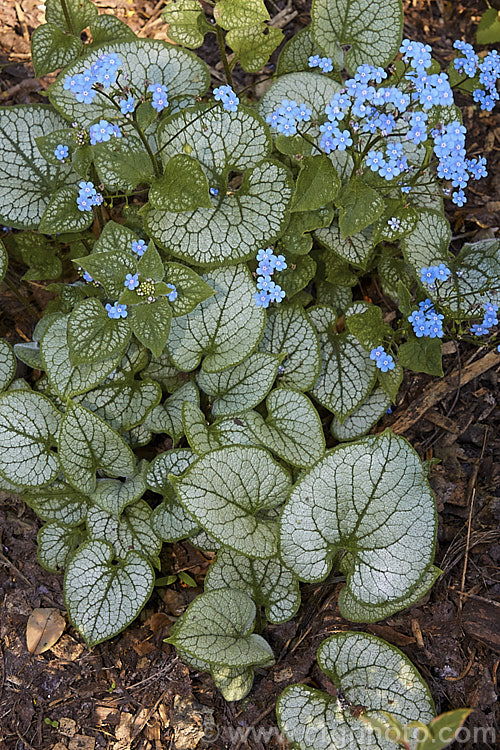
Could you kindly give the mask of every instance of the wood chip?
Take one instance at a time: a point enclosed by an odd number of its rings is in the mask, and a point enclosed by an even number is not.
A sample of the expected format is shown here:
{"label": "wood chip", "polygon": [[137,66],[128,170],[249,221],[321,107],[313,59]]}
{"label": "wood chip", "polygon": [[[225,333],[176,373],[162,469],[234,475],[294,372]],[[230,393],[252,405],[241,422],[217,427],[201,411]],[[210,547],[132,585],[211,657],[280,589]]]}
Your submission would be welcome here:
{"label": "wood chip", "polygon": [[464,630],[474,638],[495,651],[500,653],[500,629],[498,628],[499,614],[499,609],[496,602],[478,601],[468,601],[464,606],[463,611],[463,618],[462,622]]}
{"label": "wood chip", "polygon": [[65,633],[56,644],[51,647],[51,650],[54,656],[59,659],[74,662],[80,657],[84,650],[84,646]]}
{"label": "wood chip", "polygon": [[65,736],[72,737],[76,734],[76,721],[68,717],[63,717],[59,719],[59,725],[58,729],[59,733]]}
{"label": "wood chip", "polygon": [[36,655],[41,654],[50,649],[59,639],[64,631],[67,623],[58,610],[54,608],[38,608],[33,610],[28,620],[26,633],[27,647],[29,652]]}
{"label": "wood chip", "polygon": [[75,735],[70,741],[68,746],[68,750],[94,750],[95,748],[96,738],[84,735]]}

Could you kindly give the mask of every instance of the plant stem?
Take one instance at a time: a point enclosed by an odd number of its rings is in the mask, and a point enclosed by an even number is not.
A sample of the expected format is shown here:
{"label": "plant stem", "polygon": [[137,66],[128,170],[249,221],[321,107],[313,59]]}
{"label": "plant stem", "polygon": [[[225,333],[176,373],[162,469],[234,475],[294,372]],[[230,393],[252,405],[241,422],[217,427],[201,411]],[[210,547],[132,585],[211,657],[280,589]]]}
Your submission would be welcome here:
{"label": "plant stem", "polygon": [[217,40],[222,61],[224,68],[227,83],[233,88],[233,83],[231,70],[228,61],[225,49],[225,42],[223,33],[222,28],[217,25],[216,32]]}
{"label": "plant stem", "polygon": [[61,5],[66,24],[67,30],[70,33],[76,36],[67,4],[65,0],[61,0]]}
{"label": "plant stem", "polygon": [[6,278],[3,279],[4,283],[12,292],[18,300],[23,306],[33,320],[38,321],[41,317],[35,313],[27,299],[22,295],[20,293],[16,287]]}

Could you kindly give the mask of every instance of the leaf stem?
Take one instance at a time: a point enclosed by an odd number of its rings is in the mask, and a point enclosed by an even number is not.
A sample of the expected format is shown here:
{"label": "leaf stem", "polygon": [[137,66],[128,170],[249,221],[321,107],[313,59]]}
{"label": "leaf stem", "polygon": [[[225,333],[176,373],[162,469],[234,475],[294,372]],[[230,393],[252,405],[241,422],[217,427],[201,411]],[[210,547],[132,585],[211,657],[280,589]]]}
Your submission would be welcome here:
{"label": "leaf stem", "polygon": [[229,64],[227,56],[225,49],[225,42],[223,32],[221,27],[217,25],[216,28],[216,35],[220,53],[226,77],[227,82],[232,88],[233,86],[232,73]]}
{"label": "leaf stem", "polygon": [[76,35],[71,18],[67,4],[66,0],[61,0],[61,5],[66,24],[67,30],[71,34],[76,36]]}

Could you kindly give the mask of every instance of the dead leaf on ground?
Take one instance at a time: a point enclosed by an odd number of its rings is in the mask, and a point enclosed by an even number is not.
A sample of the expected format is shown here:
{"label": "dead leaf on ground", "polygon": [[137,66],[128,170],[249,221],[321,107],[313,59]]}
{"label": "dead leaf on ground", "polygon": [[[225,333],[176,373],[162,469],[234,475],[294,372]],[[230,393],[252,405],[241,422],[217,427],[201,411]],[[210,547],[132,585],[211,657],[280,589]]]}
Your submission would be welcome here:
{"label": "dead leaf on ground", "polygon": [[66,622],[59,611],[54,608],[38,608],[33,610],[27,622],[26,637],[28,651],[33,654],[39,655],[50,649],[59,639],[66,627]]}

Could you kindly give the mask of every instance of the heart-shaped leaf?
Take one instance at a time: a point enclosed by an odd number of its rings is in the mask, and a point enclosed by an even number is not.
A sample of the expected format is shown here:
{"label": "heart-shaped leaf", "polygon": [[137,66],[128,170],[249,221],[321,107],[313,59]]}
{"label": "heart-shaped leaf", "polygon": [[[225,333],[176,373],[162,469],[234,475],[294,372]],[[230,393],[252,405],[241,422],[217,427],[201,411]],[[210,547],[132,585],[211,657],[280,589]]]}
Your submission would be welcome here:
{"label": "heart-shaped leaf", "polygon": [[172,311],[168,301],[163,297],[159,297],[152,303],[137,304],[130,307],[130,326],[132,331],[139,340],[157,357],[161,355],[165,347],[169,334],[171,323]]}
{"label": "heart-shaped leaf", "polygon": [[195,461],[180,478],[171,477],[171,481],[181,502],[186,509],[207,532],[222,544],[249,557],[265,559],[276,553],[276,529],[272,509],[283,503],[290,489],[290,476],[264,449],[236,446],[213,451]]}
{"label": "heart-shaped leaf", "polygon": [[69,349],[67,341],[67,335],[69,316],[60,316],[51,321],[43,335],[40,348],[41,360],[40,368],[46,371],[51,386],[58,395],[64,399],[90,390],[107,377],[120,361],[121,357],[120,351],[114,356],[92,364],[84,363],[72,366],[69,360]]}
{"label": "heart-shaped leaf", "polygon": [[89,0],[65,0],[64,5],[62,0],[46,0],[46,18],[48,22],[57,26],[64,31],[77,35],[91,23],[94,22],[98,14],[96,6]]}
{"label": "heart-shaped leaf", "polygon": [[55,166],[47,163],[38,150],[35,143],[36,137],[44,135],[47,131],[64,128],[66,124],[62,117],[48,106],[41,104],[0,107],[0,211],[0,221],[18,229],[37,229],[43,214],[54,192],[67,183],[69,188],[77,183],[77,176],[73,174],[62,164]]}
{"label": "heart-shaped leaf", "polygon": [[83,63],[79,61],[68,67],[50,89],[51,104],[70,121],[76,121],[83,127],[87,127],[102,118],[112,122],[116,117],[116,109],[106,98],[97,94],[91,106],[77,101],[72,91],[65,90],[63,86],[66,76],[72,76],[91,66],[101,54],[112,54],[118,56],[123,64],[123,71],[128,73],[135,86],[144,91],[146,80],[166,84],[168,88],[169,112],[173,112],[182,104],[204,94],[209,84],[209,71],[203,61],[191,53],[160,40],[136,39],[106,44],[90,52]]}
{"label": "heart-shaped leaf", "polygon": [[23,390],[6,392],[0,395],[0,474],[9,481],[21,486],[33,487],[46,485],[53,481],[59,472],[59,462],[57,454],[53,450],[56,445],[60,421],[60,415],[49,399],[41,394]]}
{"label": "heart-shaped leaf", "polygon": [[366,351],[356,338],[349,334],[334,334],[330,333],[334,319],[322,320],[329,308],[319,306],[310,310],[310,317],[319,334],[322,357],[322,369],[316,382],[310,393],[319,403],[334,413],[341,423],[365,400],[375,383],[377,370],[374,362],[370,360],[370,353]]}
{"label": "heart-shaped leaf", "polygon": [[87,527],[90,539],[104,540],[113,545],[115,557],[121,560],[125,560],[130,550],[138,551],[153,562],[157,562],[161,545],[161,541],[153,529],[151,521],[151,507],[145,502],[141,500],[125,506],[119,518],[97,506],[90,507],[87,516]]}
{"label": "heart-shaped leaf", "polygon": [[195,211],[199,208],[212,208],[212,204],[209,191],[208,179],[200,163],[194,158],[185,154],[181,153],[172,156],[166,164],[163,175],[152,185],[149,195],[149,199],[153,207],[165,211],[176,212]]}
{"label": "heart-shaped leaf", "polygon": [[114,429],[120,432],[131,429],[143,422],[148,414],[159,402],[161,398],[161,389],[157,382],[147,380],[107,380],[74,401],[82,404],[100,417]]}
{"label": "heart-shaped leaf", "polygon": [[210,666],[225,667],[246,667],[256,665],[268,665],[273,663],[274,659],[271,648],[261,636],[252,633],[256,614],[255,603],[242,591],[224,588],[219,590],[207,592],[197,597],[190,605],[171,630],[168,641],[192,658],[207,662]]}
{"label": "heart-shaped leaf", "polygon": [[171,450],[161,454],[153,460],[147,474],[147,484],[150,489],[164,496],[164,501],[154,509],[151,520],[154,529],[158,536],[165,541],[172,543],[191,536],[199,527],[198,525],[179,502],[168,478],[170,474],[177,476],[182,474],[196,458],[196,454],[188,450]]}
{"label": "heart-shaped leaf", "polygon": [[67,333],[67,340],[69,347],[69,358],[72,365],[99,363],[115,356],[121,357],[124,353],[131,335],[129,322],[125,319],[111,319],[100,302],[92,298],[84,300],[77,305],[69,317]]}
{"label": "heart-shaped leaf", "polygon": [[66,566],[71,556],[77,548],[85,539],[86,535],[81,526],[79,527],[70,527],[57,521],[52,521],[42,526],[39,531],[37,536],[38,550],[37,555],[39,563],[47,570],[51,572],[58,573],[62,571]]}
{"label": "heart-shaped leaf", "polygon": [[88,505],[88,498],[64,481],[58,480],[49,486],[41,488],[31,488],[23,493],[23,500],[45,521],[56,521],[70,527],[78,526],[85,521]]}
{"label": "heart-shaped leaf", "polygon": [[274,310],[268,311],[266,325],[259,347],[259,351],[285,355],[278,372],[281,384],[287,387],[305,391],[313,386],[319,374],[321,367],[319,340],[315,330],[303,308],[297,305],[281,305]]}
{"label": "heart-shaped leaf", "polygon": [[372,621],[380,619],[380,608],[394,612],[404,608],[432,566],[436,531],[436,513],[434,499],[426,478],[425,470],[417,455],[405,440],[388,432],[376,437],[370,436],[357,442],[341,445],[331,451],[303,476],[295,486],[283,510],[280,528],[281,555],[284,563],[302,579],[312,581],[322,580],[330,570],[333,556],[344,550],[348,553],[341,563],[347,574],[347,582],[339,598],[340,613],[347,619],[356,620],[356,608],[358,601],[364,609],[365,619]]}
{"label": "heart-shaped leaf", "polygon": [[487,301],[500,306],[500,289],[497,281],[500,277],[500,241],[492,239],[486,239],[472,244],[466,243],[456,258],[452,259],[448,264],[453,273],[448,281],[439,285],[438,291],[430,290],[429,296],[434,297],[438,305],[448,310],[454,318],[460,318],[479,317],[478,309],[482,312],[482,305]]}
{"label": "heart-shaped leaf", "polygon": [[[388,712],[405,725],[413,721],[429,722],[435,714],[433,702],[428,688],[420,675],[405,655],[395,647],[370,634],[349,631],[331,636],[320,645],[317,654],[319,667],[333,682],[338,692],[336,696],[302,685],[292,685],[281,694],[276,709],[280,728],[297,750],[340,750],[347,747],[351,750],[376,750],[397,746],[392,740],[381,740],[362,720],[359,709],[376,718],[381,718],[381,711]],[[387,737],[394,736],[388,730]]]}
{"label": "heart-shaped leaf", "polygon": [[154,586],[154,572],[148,561],[140,554],[131,550],[125,559],[117,565],[113,565],[113,547],[105,541],[91,540],[80,547],[68,564],[64,579],[65,601],[69,616],[73,624],[79,631],[90,648],[122,631],[133,621],[149,598]]}
{"label": "heart-shaped leaf", "polygon": [[442,262],[447,263],[451,257],[448,250],[451,238],[450,224],[441,212],[429,209],[419,210],[417,224],[412,232],[404,238],[402,245],[405,258],[414,269],[419,278],[422,267],[437,265]]}
{"label": "heart-shaped leaf", "polygon": [[386,393],[382,387],[376,387],[367,397],[359,407],[341,424],[337,418],[333,419],[331,425],[331,431],[334,437],[341,441],[352,440],[362,436],[370,430],[386,412],[391,403],[391,397]]}
{"label": "heart-shaped leaf", "polygon": [[348,262],[361,268],[365,268],[374,248],[373,233],[371,229],[365,229],[349,237],[342,237],[338,223],[335,219],[330,226],[317,229],[314,233],[314,237],[326,248],[342,258]]}
{"label": "heart-shaped leaf", "polygon": [[95,473],[98,468],[102,469],[112,476],[130,477],[135,474],[135,457],[131,450],[120,436],[109,425],[94,414],[81,406],[70,402],[68,409],[62,421],[59,438],[59,456],[64,473],[73,486],[85,494],[90,495],[96,489],[96,480]]}
{"label": "heart-shaped leaf", "polygon": [[7,389],[16,372],[17,363],[14,351],[8,342],[3,339],[0,339],[0,391]]}
{"label": "heart-shaped leaf", "polygon": [[40,77],[59,69],[69,64],[80,55],[83,47],[81,40],[71,34],[66,34],[53,23],[44,23],[35,29],[31,37],[31,48],[32,60],[36,76]]}
{"label": "heart-shaped leaf", "polygon": [[283,357],[270,354],[260,353],[254,353],[240,364],[217,373],[208,373],[201,371],[198,378],[198,383],[201,389],[208,395],[214,398],[211,412],[215,416],[228,416],[257,406],[265,397],[270,390],[276,378],[279,365]]}
{"label": "heart-shaped leaf", "polygon": [[265,607],[266,615],[270,621],[277,624],[288,620],[292,618],[300,606],[300,594],[298,580],[293,573],[284,567],[279,560],[253,560],[227,549],[223,549],[219,552],[215,561],[211,566],[205,581],[205,591],[217,590],[228,588],[241,590],[248,594],[257,604]]}
{"label": "heart-shaped leaf", "polygon": [[190,313],[172,320],[168,345],[168,352],[174,364],[182,371],[190,371],[197,368],[204,354],[203,369],[207,372],[216,372],[240,363],[254,350],[261,336],[265,322],[265,311],[256,305],[254,299],[255,285],[248,269],[244,266],[216,269],[204,275],[202,279],[214,290],[215,294],[202,302]]}
{"label": "heart-shaped leaf", "polygon": [[105,511],[116,518],[119,518],[125,508],[132,503],[140,499],[146,490],[146,482],[142,471],[132,477],[127,479],[123,482],[112,479],[98,479],[95,490],[90,497],[92,504]]}
{"label": "heart-shaped leaf", "polygon": [[178,442],[184,434],[182,418],[182,407],[185,402],[189,402],[199,407],[199,393],[198,389],[194,383],[189,381],[178,389],[162,404],[155,407],[147,417],[145,424],[146,428],[155,433],[164,433],[172,437],[174,444]]}
{"label": "heart-shaped leaf", "polygon": [[[184,110],[167,121],[159,134],[162,158],[166,167],[172,157],[182,152],[197,160],[205,174],[209,185],[220,192],[212,199],[213,207],[179,212],[160,210],[149,204],[145,216],[145,224],[152,237],[172,254],[193,264],[208,266],[219,265],[223,262],[237,263],[251,258],[258,250],[276,240],[285,228],[288,218],[287,212],[293,191],[291,175],[281,163],[265,159],[270,151],[271,142],[267,126],[255,112],[240,107],[236,113],[228,112],[218,107],[198,107]],[[231,171],[244,173],[241,184],[233,188],[228,182]],[[196,179],[192,189],[196,190]]]}
{"label": "heart-shaped leaf", "polygon": [[353,73],[358,66],[366,63],[383,67],[392,62],[398,50],[401,40],[403,25],[403,10],[401,0],[373,0],[369,3],[361,3],[354,0],[314,0],[311,11],[312,23],[312,35],[317,44],[329,55],[338,55],[339,45],[348,45],[349,49],[345,57],[345,67]]}
{"label": "heart-shaped leaf", "polygon": [[165,276],[166,282],[175,286],[177,293],[176,299],[171,303],[172,311],[174,317],[185,315],[193,310],[196,306],[210,297],[214,294],[214,290],[206,283],[202,279],[195,271],[179,263],[167,262],[165,265]]}
{"label": "heart-shaped leaf", "polygon": [[189,48],[196,48],[202,45],[204,40],[204,34],[208,25],[205,19],[203,9],[198,0],[176,0],[176,2],[169,3],[162,13],[162,18],[168,25],[168,36],[173,41]]}

